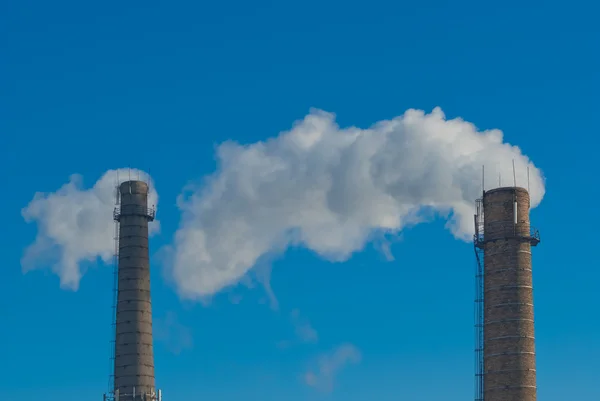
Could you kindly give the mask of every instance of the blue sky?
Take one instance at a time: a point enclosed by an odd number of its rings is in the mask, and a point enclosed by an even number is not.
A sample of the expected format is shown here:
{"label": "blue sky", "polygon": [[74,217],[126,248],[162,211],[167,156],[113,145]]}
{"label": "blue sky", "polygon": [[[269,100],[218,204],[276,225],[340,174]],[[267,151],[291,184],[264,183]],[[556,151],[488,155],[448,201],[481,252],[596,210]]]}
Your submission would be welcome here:
{"label": "blue sky", "polygon": [[[0,205],[4,213],[0,241],[3,256],[0,285],[0,360],[3,396],[10,400],[100,399],[107,385],[110,330],[111,268],[100,262],[90,264],[77,292],[60,290],[58,278],[46,269],[23,274],[19,263],[25,248],[35,240],[36,225],[25,223],[20,213],[37,191],[54,192],[78,172],[89,188],[109,169],[131,166],[151,172],[160,196],[161,231],[150,243],[155,252],[170,243],[182,217],[175,201],[185,185],[216,171],[215,146],[229,139],[247,145],[279,135],[314,107],[336,113],[338,125],[365,127],[413,108],[429,111],[440,105],[448,118],[461,117],[483,129],[501,128],[505,141],[519,146],[546,176],[546,197],[531,216],[543,239],[534,256],[539,398],[545,400],[600,399],[595,381],[600,353],[597,292],[599,276],[593,247],[598,219],[596,200],[597,93],[600,88],[599,27],[593,25],[599,9],[589,1],[488,4],[473,1],[412,3],[373,0],[367,3],[330,1],[276,2],[105,2],[101,5],[70,1],[7,1],[1,5],[0,178],[4,190]],[[369,245],[344,263],[332,263],[301,247],[291,248],[273,262],[270,285],[280,307],[274,311],[261,284],[219,293],[209,305],[179,299],[175,285],[165,280],[157,256],[153,265],[153,308],[161,333],[155,345],[157,383],[169,401],[206,398],[215,401],[250,400],[369,400],[452,401],[473,398],[473,285],[474,257],[471,244],[456,240],[440,219],[405,230],[391,246],[395,261],[388,261],[377,246]],[[306,385],[306,372],[314,372],[319,362],[337,350],[351,349],[355,361],[338,372],[331,392]]]}

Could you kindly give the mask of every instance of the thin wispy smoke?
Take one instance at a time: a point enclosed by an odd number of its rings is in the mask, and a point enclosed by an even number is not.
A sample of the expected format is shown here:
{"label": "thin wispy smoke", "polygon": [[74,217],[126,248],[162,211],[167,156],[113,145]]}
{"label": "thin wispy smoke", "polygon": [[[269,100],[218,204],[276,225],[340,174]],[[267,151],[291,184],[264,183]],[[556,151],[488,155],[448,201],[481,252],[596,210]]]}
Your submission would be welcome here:
{"label": "thin wispy smoke", "polygon": [[281,349],[286,349],[295,344],[316,344],[319,339],[318,333],[308,320],[300,314],[299,309],[293,309],[290,314],[290,322],[294,332],[293,338],[289,340],[279,341],[276,346]]}
{"label": "thin wispy smoke", "polygon": [[154,337],[156,341],[163,343],[168,350],[176,355],[180,354],[184,351],[193,348],[193,336],[190,328],[180,322],[177,315],[173,312],[169,310],[164,317],[155,319],[153,325]]}
{"label": "thin wispy smoke", "polygon": [[360,352],[353,344],[343,344],[322,355],[318,358],[315,368],[308,371],[304,374],[304,380],[305,384],[324,392],[331,392],[334,386],[336,377],[340,371],[349,365],[359,363],[362,357]]}
{"label": "thin wispy smoke", "polygon": [[294,309],[291,313],[291,319],[294,329],[296,337],[302,342],[307,343],[314,343],[318,341],[318,335],[317,331],[313,328],[309,321],[301,316],[298,309]]}
{"label": "thin wispy smoke", "polygon": [[527,186],[527,170],[529,166],[532,207],[539,204],[545,193],[543,174],[517,147],[503,142],[503,133],[498,130],[479,131],[474,125],[461,119],[446,119],[441,109],[437,108],[428,114],[418,110],[409,110],[395,119],[378,122],[368,129],[338,127],[333,114],[314,109],[290,130],[266,141],[245,145],[230,141],[219,146],[217,151],[218,169],[200,185],[187,188],[178,203],[183,215],[170,252],[169,276],[175,283],[181,296],[188,299],[202,299],[238,282],[260,260],[283,251],[290,246],[302,246],[331,261],[344,261],[373,238],[384,233],[399,233],[404,227],[426,221],[435,213],[448,217],[447,227],[457,239],[470,240],[473,229],[473,201],[481,195],[482,164],[485,168],[488,187],[496,187],[498,174],[505,178],[504,185],[513,185],[512,161],[515,161],[517,185]]}
{"label": "thin wispy smoke", "polygon": [[[151,184],[149,198],[150,205],[158,206],[158,196],[148,175],[141,171],[133,169],[108,170],[90,189],[83,188],[81,175],[72,175],[67,183],[54,193],[36,193],[33,199],[21,212],[26,221],[36,223],[38,230],[35,242],[26,249],[21,261],[23,271],[27,272],[33,269],[50,267],[54,273],[59,275],[61,288],[77,290],[84,270],[84,262],[94,262],[99,258],[105,262],[110,262],[114,254],[115,246],[114,240],[115,230],[112,213],[115,206],[115,187],[119,176],[119,183],[128,180],[130,176],[143,179]],[[159,221],[153,221],[150,226],[150,234],[156,233],[159,229]]]}

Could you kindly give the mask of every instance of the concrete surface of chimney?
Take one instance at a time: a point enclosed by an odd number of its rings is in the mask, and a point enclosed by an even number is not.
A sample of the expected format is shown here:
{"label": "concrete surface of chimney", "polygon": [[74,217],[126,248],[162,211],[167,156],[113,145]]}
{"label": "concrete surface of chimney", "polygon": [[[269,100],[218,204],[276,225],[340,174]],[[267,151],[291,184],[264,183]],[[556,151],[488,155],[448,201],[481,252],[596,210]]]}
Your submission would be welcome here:
{"label": "concrete surface of chimney", "polygon": [[536,374],[532,277],[531,246],[540,241],[536,236],[532,237],[529,218],[530,200],[527,190],[516,187],[492,189],[484,193],[483,201],[484,213],[484,272],[484,401],[536,401]]}
{"label": "concrete surface of chimney", "polygon": [[150,280],[148,237],[148,223],[154,219],[154,211],[148,207],[148,185],[141,181],[126,181],[119,186],[120,200],[120,207],[115,210],[115,218],[119,223],[119,240],[115,350],[114,371],[114,393],[119,395],[119,401],[134,401],[152,399],[149,395],[155,391]]}

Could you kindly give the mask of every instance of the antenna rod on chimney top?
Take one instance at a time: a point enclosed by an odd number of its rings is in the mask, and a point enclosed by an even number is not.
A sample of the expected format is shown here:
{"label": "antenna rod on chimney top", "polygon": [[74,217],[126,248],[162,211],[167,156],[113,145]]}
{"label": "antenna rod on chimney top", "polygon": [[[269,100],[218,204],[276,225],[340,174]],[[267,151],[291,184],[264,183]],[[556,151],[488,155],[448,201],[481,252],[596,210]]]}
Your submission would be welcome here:
{"label": "antenna rod on chimney top", "polygon": [[482,193],[486,192],[485,191],[485,167],[486,166],[482,165]]}

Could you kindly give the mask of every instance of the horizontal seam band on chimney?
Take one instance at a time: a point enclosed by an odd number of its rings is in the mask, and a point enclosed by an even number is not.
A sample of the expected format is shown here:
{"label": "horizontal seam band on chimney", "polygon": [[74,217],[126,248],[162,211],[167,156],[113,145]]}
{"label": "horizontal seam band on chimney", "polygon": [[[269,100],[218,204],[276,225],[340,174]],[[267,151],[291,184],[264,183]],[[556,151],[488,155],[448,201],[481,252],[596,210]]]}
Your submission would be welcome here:
{"label": "horizontal seam band on chimney", "polygon": [[[129,363],[121,364],[117,364],[114,366],[119,367],[140,366],[150,367],[154,367],[153,363],[149,363],[146,361],[135,361],[137,362],[133,364]],[[149,359],[151,358],[147,358],[145,359]]]}
{"label": "horizontal seam band on chimney", "polygon": [[[146,332],[132,330],[128,330],[126,331],[120,331],[117,333],[116,333],[118,337],[120,337],[135,334],[141,334],[150,336],[153,334]],[[152,324],[148,323],[147,326],[150,326],[150,330],[151,329],[151,325]]]}
{"label": "horizontal seam band on chimney", "polygon": [[[141,254],[131,255],[122,255],[120,252],[119,255],[119,264],[122,258],[123,259],[139,259],[148,260],[149,262],[150,258],[149,257]],[[124,248],[122,249],[133,248],[128,246],[127,248]]]}
{"label": "horizontal seam band on chimney", "polygon": [[143,304],[147,305],[147,306],[143,306],[131,308],[129,309],[122,309],[116,313],[127,311],[145,311],[148,306],[151,306],[151,302],[150,300],[130,299],[122,299],[124,300],[119,300],[118,304],[131,304],[132,302],[138,304]]}
{"label": "horizontal seam band on chimney", "polygon": [[[118,303],[129,303],[133,301],[135,302],[151,304],[151,301],[146,299],[142,299],[132,298],[130,299],[123,299],[118,301]],[[124,310],[120,310],[119,312],[126,311]],[[133,310],[139,310],[137,309],[130,309]]]}
{"label": "horizontal seam band on chimney", "polygon": [[[151,315],[151,311],[141,308],[137,309],[129,309],[120,311],[117,313],[117,317],[121,317],[122,318],[117,320],[119,321],[117,322],[121,322],[124,320],[120,320],[123,319],[124,319],[121,313],[124,312],[130,312],[139,313],[143,315]],[[126,321],[132,320],[127,318]]]}
{"label": "horizontal seam band on chimney", "polygon": [[[117,332],[117,335],[121,335],[130,334],[133,332],[139,333],[136,331],[132,330],[128,330],[126,331],[121,331]],[[133,322],[126,322],[120,321],[122,322],[117,322],[121,325],[137,325],[135,326],[139,325]],[[146,326],[150,326],[151,329],[152,327],[152,322],[140,322],[143,323],[139,326],[143,325]]]}
{"label": "horizontal seam band on chimney", "polygon": [[[146,374],[119,374],[119,378],[130,377],[149,377],[154,378],[154,375]],[[128,385],[121,385],[121,387],[128,387]],[[127,364],[126,366],[128,366]]]}
{"label": "horizontal seam band on chimney", "polygon": [[[506,356],[521,355],[525,354],[530,355],[535,355],[535,352],[531,351],[515,351],[513,352],[508,352],[489,354],[485,354],[485,357],[491,357]],[[527,370],[529,369],[524,369]]]}
{"label": "horizontal seam band on chimney", "polygon": [[126,225],[119,223],[119,237],[123,237],[124,236],[123,232],[126,231],[146,231],[147,227],[147,225],[128,224]]}
{"label": "horizontal seam band on chimney", "polygon": [[519,386],[502,386],[490,388],[485,389],[486,392],[490,391],[501,390],[505,390],[521,388],[531,388],[535,389],[538,387],[534,386],[526,385],[523,385]]}
{"label": "horizontal seam band on chimney", "polygon": [[[132,396],[133,394],[131,388],[133,386],[124,384],[119,386],[120,393],[120,400],[132,400]],[[146,385],[143,385],[139,391],[136,385],[136,395],[142,397],[142,393],[148,396],[152,395],[156,397],[155,388],[153,387],[154,383]],[[146,398],[153,401],[158,400],[155,398]],[[130,391],[130,393],[125,392]],[[148,389],[150,390],[143,390]],[[140,399],[136,400],[137,401]]]}
{"label": "horizontal seam band on chimney", "polygon": [[[117,322],[121,325],[125,325],[132,324],[136,325],[141,323],[141,325],[152,326],[152,322],[150,321],[144,321],[137,323],[132,322],[128,321],[119,321],[121,322]],[[128,332],[120,331],[119,330],[118,334],[123,334]]]}
{"label": "horizontal seam band on chimney", "polygon": [[[150,270],[150,266],[123,266],[119,267],[119,272],[130,270],[133,272],[140,270],[147,272],[151,271]],[[130,280],[134,279],[139,280],[150,280],[150,278],[147,274],[143,276],[131,276],[119,275],[119,280]]]}
{"label": "horizontal seam band on chimney", "polygon": [[[140,231],[144,231],[146,230],[142,230],[138,227],[134,228],[136,229],[128,230],[124,229],[130,226],[122,226],[120,230],[119,238],[139,238],[148,239],[149,237],[148,235],[144,233],[140,233]],[[128,233],[124,232],[128,231]]]}
{"label": "horizontal seam band on chimney", "polygon": [[[486,254],[485,255],[486,258],[490,258],[498,256],[506,256],[508,252],[504,249],[498,252],[491,252],[486,250]],[[520,252],[532,255],[531,251],[523,250],[519,249],[515,249],[511,247],[510,251],[512,251],[508,253],[520,253]]]}
{"label": "horizontal seam band on chimney", "polygon": [[151,343],[137,342],[133,342],[135,343],[117,343],[117,347],[130,346],[136,344],[134,345],[143,346],[153,346],[153,344]]}
{"label": "horizontal seam band on chimney", "polygon": [[532,303],[524,302],[510,302],[508,303],[504,303],[491,305],[494,307],[506,306],[511,305],[520,305],[533,306],[533,304]]}
{"label": "horizontal seam band on chimney", "polygon": [[502,286],[498,286],[487,288],[485,291],[485,292],[497,290],[502,290],[519,288],[532,289],[533,289],[533,286],[529,285],[500,285]]}
{"label": "horizontal seam band on chimney", "polygon": [[[119,271],[121,272],[129,270],[134,271],[142,270],[147,272],[151,270],[149,266],[127,266],[125,267],[119,267]],[[138,277],[140,276],[135,276],[133,277],[119,277],[120,281],[122,279],[139,279],[150,280],[150,277],[144,277],[146,276]]]}
{"label": "horizontal seam band on chimney", "polygon": [[496,273],[508,271],[517,271],[530,272],[533,270],[530,268],[519,267],[515,268],[495,268],[493,269],[489,268],[485,270],[485,275],[489,275],[491,273]]}
{"label": "horizontal seam band on chimney", "polygon": [[144,289],[134,288],[136,289],[123,289],[119,290],[119,294],[121,297],[121,301],[135,301],[138,299],[136,298],[124,298],[127,296],[140,295],[144,295],[144,293],[149,296],[144,299],[148,299],[148,303],[149,302],[150,295],[149,297],[150,290]]}
{"label": "horizontal seam band on chimney", "polygon": [[[151,280],[150,279],[149,275],[146,275],[142,276],[124,276],[119,278],[119,282],[124,281],[122,282],[135,281],[145,281],[149,282]],[[131,268],[132,270],[137,269],[142,269],[140,268]],[[148,268],[143,268],[146,269]]]}
{"label": "horizontal seam band on chimney", "polygon": [[531,339],[535,339],[535,337],[531,336],[499,336],[501,337],[497,337],[487,338],[487,341],[493,341],[506,339],[521,338]]}
{"label": "horizontal seam band on chimney", "polygon": [[[489,243],[493,243],[501,241],[511,242],[524,243],[524,244],[529,243],[535,238],[527,235],[503,235],[498,237],[486,238],[484,233],[484,239],[483,243],[487,245]],[[489,255],[495,255],[494,253]],[[500,254],[499,252],[495,254]]]}
{"label": "horizontal seam band on chimney", "polygon": [[517,318],[513,319],[509,319],[499,320],[484,322],[484,325],[494,324],[501,323],[519,321],[523,321],[532,322],[533,324],[534,320],[533,319],[523,318]]}

